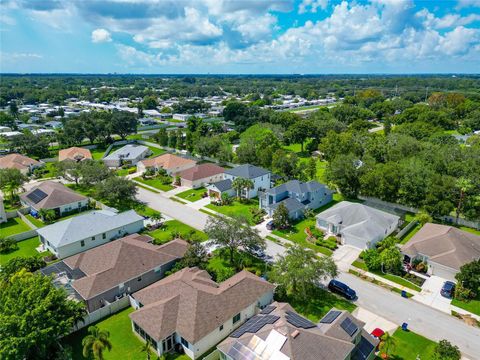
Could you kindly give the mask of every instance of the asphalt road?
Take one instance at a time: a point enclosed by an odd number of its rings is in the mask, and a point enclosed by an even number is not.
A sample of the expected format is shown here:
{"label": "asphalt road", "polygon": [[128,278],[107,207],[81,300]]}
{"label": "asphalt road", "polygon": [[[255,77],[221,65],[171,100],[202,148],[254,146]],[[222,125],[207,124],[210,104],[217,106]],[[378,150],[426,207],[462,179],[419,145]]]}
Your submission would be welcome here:
{"label": "asphalt road", "polygon": [[[458,346],[465,356],[472,360],[480,359],[480,329],[469,326],[454,317],[410,299],[404,299],[397,294],[378,286],[362,280],[354,275],[342,272],[339,276],[339,280],[343,281],[355,290],[358,294],[357,305],[362,307],[399,325],[404,322],[408,323],[411,330],[433,340],[446,339]],[[204,229],[208,215],[192,208],[171,200],[160,194],[153,193],[139,187],[138,199],[148,204],[150,207],[200,230]],[[286,248],[267,239],[267,254],[273,256],[284,253]]]}

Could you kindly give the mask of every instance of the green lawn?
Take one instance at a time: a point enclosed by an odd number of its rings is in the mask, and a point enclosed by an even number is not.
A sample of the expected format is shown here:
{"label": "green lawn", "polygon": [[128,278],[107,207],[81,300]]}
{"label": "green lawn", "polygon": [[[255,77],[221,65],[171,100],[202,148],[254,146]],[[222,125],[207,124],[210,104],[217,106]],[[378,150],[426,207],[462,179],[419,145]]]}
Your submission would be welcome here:
{"label": "green lawn", "polygon": [[158,156],[166,152],[165,150],[158,148],[150,146],[147,147],[152,151],[152,155],[150,155],[150,158]]}
{"label": "green lawn", "polygon": [[462,301],[455,299],[452,300],[451,304],[458,307],[463,309],[480,316],[480,295],[477,295],[477,297],[467,302],[468,301]]}
{"label": "green lawn", "polygon": [[122,168],[116,170],[115,172],[117,176],[126,176],[132,173],[136,172],[136,167],[134,166],[124,169]]}
{"label": "green lawn", "polygon": [[31,214],[26,214],[28,215],[25,215],[28,220],[34,225],[38,228],[44,227],[47,224],[45,224],[38,218],[33,217]]}
{"label": "green lawn", "polygon": [[235,216],[240,216],[245,217],[250,225],[254,225],[253,218],[250,209],[254,208],[255,209],[259,209],[259,204],[258,199],[250,199],[249,203],[242,203],[236,200],[235,200],[229,205],[218,206],[213,204],[209,204],[205,207],[230,217]]}
{"label": "green lawn", "polygon": [[49,254],[48,251],[40,254],[36,251],[36,247],[40,246],[40,242],[37,236],[21,241],[17,243],[19,248],[12,252],[5,254],[0,254],[0,266],[4,264],[14,257],[20,257],[41,256],[45,256]]}
{"label": "green lawn", "polygon": [[408,231],[406,235],[401,239],[400,244],[405,244],[421,229],[422,225],[419,223],[417,225]]}
{"label": "green lawn", "polygon": [[0,224],[0,232],[1,236],[6,237],[17,234],[27,231],[31,230],[29,226],[19,217],[9,219],[7,222],[1,223]]}
{"label": "green lawn", "polygon": [[463,226],[459,226],[459,227],[461,230],[469,232],[474,234],[480,236],[480,230],[478,230],[471,228]]}
{"label": "green lawn", "polygon": [[90,149],[91,155],[92,153],[92,158],[95,160],[101,160],[104,154],[105,154],[106,148],[97,148],[93,149]]}
{"label": "green lawn", "polygon": [[322,289],[318,288],[313,296],[309,296],[305,301],[301,301],[294,297],[288,296],[277,299],[278,301],[287,302],[298,312],[307,318],[316,323],[333,307],[351,312],[356,308],[355,304],[332,293]]}
{"label": "green lawn", "polygon": [[[123,359],[127,360],[144,360],[147,356],[141,350],[143,343],[134,333],[131,326],[131,322],[128,315],[135,310],[129,306],[128,308],[105,319],[95,324],[101,329],[109,331],[110,335],[109,339],[112,345],[112,349],[110,352],[106,351],[103,354],[105,360]],[[72,347],[74,360],[84,360],[82,353],[82,340],[88,333],[88,326],[64,338],[62,342]]]}
{"label": "green lawn", "polygon": [[41,175],[37,178],[42,179],[51,178],[56,177],[56,173],[55,162],[48,162],[41,168],[36,172],[39,173],[41,172]]}
{"label": "green lawn", "polygon": [[17,202],[12,203],[10,200],[6,199],[4,199],[4,208],[6,212],[17,210],[23,207],[21,203],[19,201]]}
{"label": "green lawn", "polygon": [[133,180],[137,181],[143,184],[151,186],[161,191],[168,191],[174,189],[174,186],[170,184],[162,184],[162,182],[158,179],[144,179],[140,176],[133,179]]}
{"label": "green lawn", "polygon": [[162,244],[172,240],[172,234],[178,233],[178,236],[186,240],[192,238],[197,240],[204,241],[208,239],[208,236],[203,232],[195,229],[177,220],[170,220],[165,222],[162,228],[151,231],[145,232],[149,235],[156,239],[156,243]]}
{"label": "green lawn", "polygon": [[[241,269],[247,270],[259,276],[267,274],[270,268],[266,263],[259,259],[245,252],[236,251],[234,254],[234,258],[235,258]],[[231,265],[229,257],[229,252],[225,249],[219,249],[214,252],[214,256],[209,259],[207,266],[207,271],[216,274],[223,269],[232,269],[233,273],[237,270]]]}
{"label": "green lawn", "polygon": [[398,328],[393,335],[393,337],[396,341],[395,347],[390,358],[393,360],[416,360],[417,358],[424,359],[432,359],[436,343],[411,331],[404,331]]}
{"label": "green lawn", "polygon": [[192,202],[202,199],[202,195],[206,192],[206,188],[200,187],[202,188],[195,189],[191,189],[180,193],[176,195],[176,196]]}

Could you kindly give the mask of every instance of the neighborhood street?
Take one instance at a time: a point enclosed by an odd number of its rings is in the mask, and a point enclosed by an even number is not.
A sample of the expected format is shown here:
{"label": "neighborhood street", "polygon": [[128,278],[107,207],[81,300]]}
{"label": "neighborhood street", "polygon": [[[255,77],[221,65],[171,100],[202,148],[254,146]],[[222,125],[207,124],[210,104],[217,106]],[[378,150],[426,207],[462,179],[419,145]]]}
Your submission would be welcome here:
{"label": "neighborhood street", "polygon": [[[339,266],[340,273],[339,279],[347,284],[357,292],[358,296],[356,304],[399,325],[406,321],[410,330],[436,341],[446,339],[457,345],[464,354],[471,360],[480,359],[480,329],[469,326],[457,319],[428,306],[410,299],[404,299],[397,294],[381,287],[370,283],[346,272],[344,266]],[[150,207],[200,230],[204,229],[208,215],[193,208],[174,201],[161,194],[157,194],[138,187],[139,192],[137,197],[140,201],[144,202]],[[285,251],[284,247],[266,238],[267,246],[266,254],[273,256],[281,254]]]}

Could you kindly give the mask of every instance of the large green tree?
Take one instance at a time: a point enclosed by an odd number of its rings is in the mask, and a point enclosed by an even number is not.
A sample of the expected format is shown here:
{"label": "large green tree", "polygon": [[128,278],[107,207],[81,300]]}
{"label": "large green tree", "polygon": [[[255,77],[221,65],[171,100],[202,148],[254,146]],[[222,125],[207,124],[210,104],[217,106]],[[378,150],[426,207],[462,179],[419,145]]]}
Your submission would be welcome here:
{"label": "large green tree", "polygon": [[135,201],[135,197],[137,193],[137,188],[135,184],[130,180],[120,177],[112,176],[97,184],[96,189],[98,197],[107,203],[111,206],[115,207],[119,207],[121,209],[125,209]]}
{"label": "large green tree", "polygon": [[0,169],[0,188],[5,194],[9,194],[10,200],[13,201],[18,191],[23,185],[27,181],[27,177],[20,172],[20,170],[13,168],[9,168],[5,169]]}
{"label": "large green tree", "polygon": [[100,329],[96,326],[90,326],[88,329],[88,335],[82,340],[82,344],[83,348],[82,354],[85,358],[89,358],[93,357],[93,359],[98,360],[104,360],[103,354],[105,350],[111,351],[112,347],[112,344],[109,339],[110,333],[106,330]]}

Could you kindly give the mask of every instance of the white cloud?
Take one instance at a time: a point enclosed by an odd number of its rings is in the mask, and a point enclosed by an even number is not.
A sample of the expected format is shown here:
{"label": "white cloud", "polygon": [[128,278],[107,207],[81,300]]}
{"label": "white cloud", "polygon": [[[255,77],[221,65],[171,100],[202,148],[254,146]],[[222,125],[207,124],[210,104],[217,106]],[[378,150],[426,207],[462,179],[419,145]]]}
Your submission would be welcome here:
{"label": "white cloud", "polygon": [[298,12],[301,14],[309,12],[316,13],[318,9],[319,8],[323,10],[327,8],[328,4],[328,0],[302,0],[302,1],[299,6]]}
{"label": "white cloud", "polygon": [[22,53],[16,52],[0,52],[0,61],[8,63],[15,63],[20,61],[31,60],[38,60],[43,58],[43,55],[35,53],[21,52]]}
{"label": "white cloud", "polygon": [[111,42],[112,41],[110,32],[105,29],[100,28],[92,31],[91,38],[92,42],[95,43]]}

